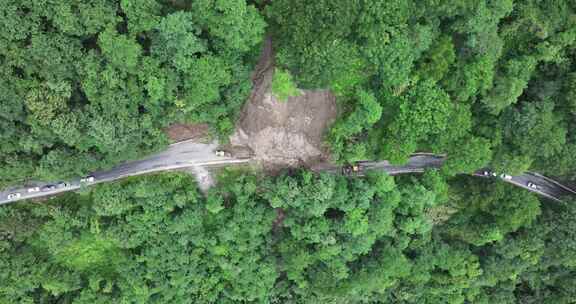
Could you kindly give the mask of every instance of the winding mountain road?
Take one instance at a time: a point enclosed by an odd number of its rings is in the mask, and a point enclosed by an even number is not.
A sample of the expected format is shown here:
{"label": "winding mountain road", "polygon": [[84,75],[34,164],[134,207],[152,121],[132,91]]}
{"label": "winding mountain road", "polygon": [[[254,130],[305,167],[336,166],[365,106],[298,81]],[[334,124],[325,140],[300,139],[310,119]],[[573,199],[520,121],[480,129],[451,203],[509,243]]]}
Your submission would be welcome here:
{"label": "winding mountain road", "polygon": [[[508,179],[486,175],[485,172],[491,173],[490,169],[484,169],[476,172],[472,175],[479,177],[486,178],[496,178],[514,185],[528,190],[555,201],[559,201],[565,196],[572,195],[576,195],[576,191],[549,178],[536,173],[528,172],[521,175],[513,176]],[[357,163],[362,167],[362,171],[371,170],[382,170],[387,172],[392,175],[411,173],[421,173],[430,168],[440,168],[445,161],[445,157],[431,154],[421,153],[423,154],[415,154],[411,157],[406,165],[392,165],[387,161],[371,162],[367,161]],[[324,171],[338,174],[342,171],[341,167],[332,165],[325,165],[312,169],[316,171]],[[531,188],[527,185],[530,183],[537,185],[537,189]],[[357,174],[362,176],[362,173]]]}
{"label": "winding mountain road", "polygon": [[[136,161],[124,163],[108,171],[98,171],[91,174],[96,181],[85,185],[90,185],[118,180],[123,178],[155,172],[172,170],[197,166],[209,166],[245,163],[251,159],[239,159],[228,157],[221,157],[214,155],[218,145],[214,143],[210,144],[206,144],[196,143],[192,141],[186,141],[170,145],[167,150],[144,159]],[[59,183],[45,183],[43,182],[31,183],[24,188],[11,188],[0,192],[0,205],[10,203],[21,200],[49,196],[60,193],[80,189],[83,184],[78,177],[78,179],[67,181],[67,186],[51,190],[29,193],[28,189],[35,187],[43,188],[48,185],[56,185]],[[8,199],[9,193],[20,193],[20,198]]]}
{"label": "winding mountain road", "polygon": [[[167,150],[138,161],[124,163],[110,170],[94,172],[91,176],[95,178],[94,182],[86,184],[77,179],[70,181],[58,188],[50,190],[34,192],[28,192],[28,188],[35,187],[41,188],[47,185],[58,185],[58,183],[31,183],[24,188],[12,188],[0,192],[0,205],[27,199],[50,196],[63,192],[77,190],[84,186],[113,181],[127,177],[162,171],[191,167],[203,166],[208,167],[251,162],[251,158],[236,158],[224,156],[216,156],[215,152],[218,148],[218,144],[202,144],[189,141],[185,141],[168,146]],[[540,174],[527,172],[527,173],[502,180],[536,193],[553,200],[559,201],[565,195],[576,195],[576,191]],[[383,170],[392,175],[423,172],[427,168],[440,168],[446,157],[423,153],[413,155],[406,165],[399,166],[391,164],[387,161],[371,162],[358,162],[364,170]],[[338,174],[342,174],[342,167],[329,164],[322,164],[312,168],[312,170]],[[483,177],[493,177],[484,175],[484,169],[473,175]],[[9,195],[13,193],[19,193],[19,197],[9,199]],[[529,182],[538,186],[537,190],[527,186]]]}

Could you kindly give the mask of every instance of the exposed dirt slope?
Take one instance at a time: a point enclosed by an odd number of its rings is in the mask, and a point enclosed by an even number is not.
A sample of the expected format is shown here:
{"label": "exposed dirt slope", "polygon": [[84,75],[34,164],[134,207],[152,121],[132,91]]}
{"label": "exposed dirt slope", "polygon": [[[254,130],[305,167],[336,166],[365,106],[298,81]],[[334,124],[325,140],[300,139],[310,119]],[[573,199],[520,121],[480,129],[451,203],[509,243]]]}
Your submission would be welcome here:
{"label": "exposed dirt slope", "polygon": [[209,126],[206,124],[188,124],[174,123],[164,130],[172,142],[178,142],[186,140],[195,140],[199,142],[205,141],[209,136]]}
{"label": "exposed dirt slope", "polygon": [[271,41],[268,37],[261,57],[253,76],[254,89],[249,100],[245,105],[236,126],[236,130],[229,142],[234,146],[246,146],[253,150],[255,159],[261,162],[266,166],[296,166],[303,163],[310,164],[327,158],[327,150],[324,144],[324,135],[328,127],[335,119],[337,112],[335,97],[328,90],[303,90],[301,96],[291,97],[285,102],[278,101],[271,93],[271,85],[273,73],[273,51]]}

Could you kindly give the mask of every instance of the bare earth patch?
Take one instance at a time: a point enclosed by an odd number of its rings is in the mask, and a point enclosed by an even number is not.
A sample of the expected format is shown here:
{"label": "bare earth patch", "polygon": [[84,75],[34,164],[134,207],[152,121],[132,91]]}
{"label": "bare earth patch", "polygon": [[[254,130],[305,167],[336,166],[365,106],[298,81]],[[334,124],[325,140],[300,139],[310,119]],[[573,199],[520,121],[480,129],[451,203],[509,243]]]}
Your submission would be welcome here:
{"label": "bare earth patch", "polygon": [[271,85],[273,73],[273,53],[271,40],[267,39],[265,47],[253,77],[254,88],[251,97],[242,110],[235,132],[230,139],[230,144],[234,146],[243,146],[251,149],[255,160],[261,162],[266,168],[270,168],[290,166],[309,165],[328,158],[328,151],[324,143],[324,135],[328,127],[335,119],[337,114],[336,99],[328,90],[303,90],[301,95],[297,97],[290,97],[285,103],[278,100],[271,94]]}
{"label": "bare earth patch", "polygon": [[188,124],[174,123],[164,130],[172,142],[179,142],[187,140],[203,141],[208,139],[209,135],[209,128],[207,124]]}
{"label": "bare earth patch", "polygon": [[188,168],[187,167],[186,171],[192,174],[196,179],[199,187],[202,192],[205,193],[213,186],[214,186],[215,182],[212,176],[212,173],[206,168],[202,166],[193,166]]}

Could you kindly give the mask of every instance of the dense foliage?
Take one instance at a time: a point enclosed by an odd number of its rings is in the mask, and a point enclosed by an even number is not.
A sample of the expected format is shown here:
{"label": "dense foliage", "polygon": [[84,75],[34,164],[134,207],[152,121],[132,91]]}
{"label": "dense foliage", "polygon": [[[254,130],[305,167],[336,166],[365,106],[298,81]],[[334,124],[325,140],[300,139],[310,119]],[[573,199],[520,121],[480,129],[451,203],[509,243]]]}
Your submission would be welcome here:
{"label": "dense foliage", "polygon": [[576,73],[573,65],[576,41],[575,4],[570,0],[540,1],[397,0],[389,1],[347,0],[305,0],[249,1],[183,0],[19,1],[1,0],[0,7],[2,31],[0,41],[0,186],[33,178],[52,179],[81,174],[141,156],[164,147],[168,140],[161,130],[172,122],[208,122],[220,135],[231,132],[236,114],[250,91],[250,70],[268,25],[275,45],[277,70],[272,89],[281,100],[298,93],[291,76],[302,88],[330,88],[338,97],[342,114],[327,136],[335,158],[343,162],[361,159],[387,159],[400,164],[415,150],[447,154],[449,159],[444,173],[471,172],[486,165],[513,174],[530,169],[549,174],[571,176],[575,170]]}
{"label": "dense foliage", "polygon": [[171,122],[209,122],[215,131],[225,134],[232,130],[234,118],[250,90],[249,74],[264,33],[264,21],[256,9],[242,0],[217,1],[213,0],[182,1],[130,0],[97,0],[20,1],[0,0],[0,7],[0,88],[0,185],[33,177],[47,179],[76,175],[116,164],[122,160],[133,159],[164,147],[168,140],[161,130]]}
{"label": "dense foliage", "polygon": [[529,168],[554,175],[573,175],[576,170],[576,138],[574,96],[576,29],[575,19],[576,3],[570,0],[541,1],[533,0],[470,1],[466,0],[431,1],[399,0],[384,1],[362,0],[276,0],[265,9],[276,43],[278,64],[292,72],[300,86],[310,88],[331,88],[338,96],[344,112],[331,131],[329,139],[336,157],[344,161],[371,158],[403,163],[411,153],[419,150],[448,154],[450,164],[445,173],[469,172],[488,164],[501,172],[519,173]]}
{"label": "dense foliage", "polygon": [[[178,173],[137,178],[62,197],[43,204],[26,203],[0,207],[0,302],[5,303],[482,303],[571,303],[575,296],[576,252],[575,204],[541,205],[533,194],[496,182],[472,183],[465,179],[446,184],[438,172],[429,172],[420,178],[408,177],[398,179],[372,172],[365,180],[300,172],[269,179],[232,171],[225,174],[206,197],[200,195],[190,177]],[[450,209],[452,216],[433,221],[431,214],[441,209]]]}
{"label": "dense foliage", "polygon": [[529,170],[576,178],[576,2],[570,0],[193,0],[0,0],[0,173],[0,187],[31,179],[53,179],[84,174],[159,150],[169,142],[162,130],[172,123],[206,122],[220,135],[230,134],[238,111],[250,90],[250,74],[266,30],[273,39],[276,58],[271,90],[281,101],[300,93],[298,87],[329,89],[338,97],[340,115],[326,136],[336,160],[385,159],[401,164],[416,150],[448,155],[442,170],[395,178],[371,171],[362,179],[297,171],[266,177],[240,171],[225,171],[216,187],[203,196],[192,179],[184,174],[152,175],[99,186],[38,203],[29,202],[0,207],[0,303],[106,304],[111,303],[294,303],[506,304],[521,303],[570,304],[576,297],[576,201],[544,204],[530,192],[493,180],[459,176],[489,165],[496,171],[514,174]]}
{"label": "dense foliage", "polygon": [[296,86],[292,79],[292,77],[289,72],[277,69],[274,73],[272,81],[271,90],[274,95],[278,100],[283,101],[287,101],[288,97],[295,96],[299,96],[299,91]]}

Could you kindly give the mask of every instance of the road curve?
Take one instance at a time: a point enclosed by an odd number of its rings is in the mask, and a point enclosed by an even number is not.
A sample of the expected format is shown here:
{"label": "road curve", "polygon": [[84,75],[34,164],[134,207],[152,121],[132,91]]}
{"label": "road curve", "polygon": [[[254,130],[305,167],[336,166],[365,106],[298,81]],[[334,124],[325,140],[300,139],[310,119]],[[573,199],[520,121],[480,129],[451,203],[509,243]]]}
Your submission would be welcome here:
{"label": "road curve", "polygon": [[[124,163],[110,170],[104,171],[98,171],[91,174],[95,178],[95,182],[91,183],[81,183],[79,178],[67,182],[67,186],[52,190],[29,193],[27,189],[33,187],[37,187],[41,188],[47,185],[56,185],[59,183],[32,183],[23,188],[12,188],[0,192],[0,205],[27,199],[50,196],[64,192],[76,190],[84,186],[113,181],[127,177],[145,174],[154,172],[171,170],[195,166],[206,166],[230,164],[244,163],[250,161],[250,159],[239,159],[228,157],[221,157],[214,155],[219,145],[215,143],[206,144],[196,143],[192,141],[185,141],[168,146],[167,150],[144,159],[136,161]],[[9,193],[20,193],[20,197],[16,199],[8,199]]]}
{"label": "road curve", "polygon": [[[574,190],[540,174],[529,172],[506,179],[489,175],[485,175],[485,172],[490,172],[489,169],[482,169],[471,175],[484,178],[497,178],[514,185],[536,193],[542,196],[555,201],[560,201],[563,197],[576,194]],[[358,162],[363,169],[362,171],[371,170],[382,170],[387,172],[391,175],[405,174],[410,173],[421,173],[430,168],[440,168],[443,164],[445,160],[445,156],[441,156],[425,153],[419,153],[413,155],[405,165],[393,165],[386,161],[373,162],[367,161]],[[323,171],[335,174],[342,174],[342,167],[328,164],[323,164],[311,169],[318,171]],[[528,183],[537,185],[537,189],[529,188]]]}
{"label": "road curve", "polygon": [[[26,190],[32,187],[43,187],[49,183],[33,183],[24,188],[13,188],[0,192],[0,205],[27,199],[50,196],[64,192],[76,190],[89,185],[113,181],[127,177],[162,171],[198,166],[211,166],[243,163],[250,162],[249,158],[242,159],[216,156],[215,152],[219,146],[215,143],[202,144],[189,141],[185,141],[168,146],[167,150],[138,161],[124,163],[110,170],[94,172],[95,181],[89,184],[81,183],[79,178],[68,182],[66,186],[52,190],[30,193]],[[426,153],[413,154],[406,165],[393,165],[386,161],[371,162],[367,161],[358,162],[364,170],[381,170],[393,175],[411,173],[420,173],[429,168],[440,168],[445,161],[445,157]],[[565,195],[575,195],[576,191],[540,174],[529,172],[521,175],[514,176],[510,179],[502,179],[505,181],[541,195],[547,198],[558,201]],[[330,164],[320,164],[310,169],[336,174],[342,174],[342,167]],[[20,193],[20,198],[8,199],[9,193]],[[484,170],[481,170],[472,175],[483,177],[492,177],[484,175]],[[538,189],[528,188],[528,183],[538,184]]]}

